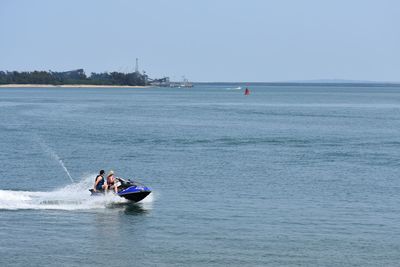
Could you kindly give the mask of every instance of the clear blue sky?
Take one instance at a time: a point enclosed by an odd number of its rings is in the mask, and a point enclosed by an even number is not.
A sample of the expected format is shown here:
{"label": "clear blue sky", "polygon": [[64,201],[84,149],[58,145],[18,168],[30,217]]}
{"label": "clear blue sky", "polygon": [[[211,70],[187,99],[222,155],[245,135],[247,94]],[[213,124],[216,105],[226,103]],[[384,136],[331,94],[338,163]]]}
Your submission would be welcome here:
{"label": "clear blue sky", "polygon": [[151,77],[169,76],[178,79],[183,75],[194,81],[281,81],[323,79],[342,79],[388,81],[400,81],[400,1],[394,0],[277,0],[273,1],[263,0],[201,0],[197,1],[183,0],[146,0],[138,1],[109,0],[0,0],[0,70],[50,70],[57,71],[84,68],[87,73],[107,71],[134,71],[135,57],[139,58],[141,70],[145,69]]}

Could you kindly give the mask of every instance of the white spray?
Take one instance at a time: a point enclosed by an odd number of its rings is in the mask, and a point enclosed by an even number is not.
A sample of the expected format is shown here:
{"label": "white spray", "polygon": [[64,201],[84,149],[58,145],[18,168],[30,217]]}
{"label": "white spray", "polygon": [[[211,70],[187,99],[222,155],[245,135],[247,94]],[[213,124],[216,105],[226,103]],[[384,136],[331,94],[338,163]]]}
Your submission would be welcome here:
{"label": "white spray", "polygon": [[65,172],[71,181],[73,183],[75,182],[69,172],[64,163],[53,149],[45,143],[43,139],[42,139],[38,136],[36,136],[36,138],[39,144],[43,150],[47,153],[54,159],[58,162]]}
{"label": "white spray", "polygon": [[54,156],[57,161],[58,159],[58,163],[59,162],[61,166],[64,170],[70,179],[73,184],[74,182],[74,181],[69,172],[65,166],[63,162],[58,156],[58,155],[54,153]]}

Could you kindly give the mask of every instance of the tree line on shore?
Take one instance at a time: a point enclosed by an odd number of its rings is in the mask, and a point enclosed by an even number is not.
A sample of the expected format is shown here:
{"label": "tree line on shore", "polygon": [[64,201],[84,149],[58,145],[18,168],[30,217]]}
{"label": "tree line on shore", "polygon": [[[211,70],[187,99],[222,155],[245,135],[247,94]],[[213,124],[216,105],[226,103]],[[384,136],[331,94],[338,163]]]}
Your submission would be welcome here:
{"label": "tree line on shore", "polygon": [[63,72],[43,71],[22,72],[14,71],[0,71],[0,84],[40,84],[59,85],[78,84],[101,85],[118,85],[139,86],[143,86],[147,84],[147,80],[148,78],[146,74],[142,74],[138,72],[127,73],[115,72],[93,73],[88,77],[82,69]]}

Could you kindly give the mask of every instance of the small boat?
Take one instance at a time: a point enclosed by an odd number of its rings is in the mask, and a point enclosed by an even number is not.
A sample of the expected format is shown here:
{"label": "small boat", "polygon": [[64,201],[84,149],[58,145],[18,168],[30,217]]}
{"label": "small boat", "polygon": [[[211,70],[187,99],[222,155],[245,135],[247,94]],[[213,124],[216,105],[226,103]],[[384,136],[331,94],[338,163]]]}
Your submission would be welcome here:
{"label": "small boat", "polygon": [[245,96],[250,95],[250,91],[247,87],[245,90],[244,96],[245,95],[247,95]]}
{"label": "small boat", "polygon": [[[152,192],[150,188],[130,179],[116,178],[116,184],[118,187],[118,191],[117,195],[133,202],[138,202],[142,200],[146,197]],[[90,190],[92,196],[98,196],[103,195],[106,193],[103,191],[94,191],[93,189],[89,189],[89,192]],[[110,190],[110,192],[115,192],[112,190]]]}

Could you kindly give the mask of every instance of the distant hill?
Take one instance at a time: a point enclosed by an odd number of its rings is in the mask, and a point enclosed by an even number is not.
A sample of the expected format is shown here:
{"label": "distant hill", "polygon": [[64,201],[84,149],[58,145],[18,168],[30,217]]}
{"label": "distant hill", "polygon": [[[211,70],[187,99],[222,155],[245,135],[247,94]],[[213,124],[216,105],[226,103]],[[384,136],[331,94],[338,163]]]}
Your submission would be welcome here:
{"label": "distant hill", "polygon": [[295,81],[273,82],[198,82],[194,84],[226,86],[239,86],[243,87],[255,85],[274,86],[332,86],[330,87],[339,86],[355,86],[374,87],[372,86],[381,87],[396,87],[400,86],[400,82],[387,82],[367,81],[345,80],[334,79],[330,80],[322,80],[303,80]]}
{"label": "distant hill", "polygon": [[377,81],[359,80],[336,79],[316,79],[314,80],[298,80],[290,81],[278,82],[281,83],[312,83],[325,84],[329,83],[338,84],[384,84],[400,84],[400,82]]}

